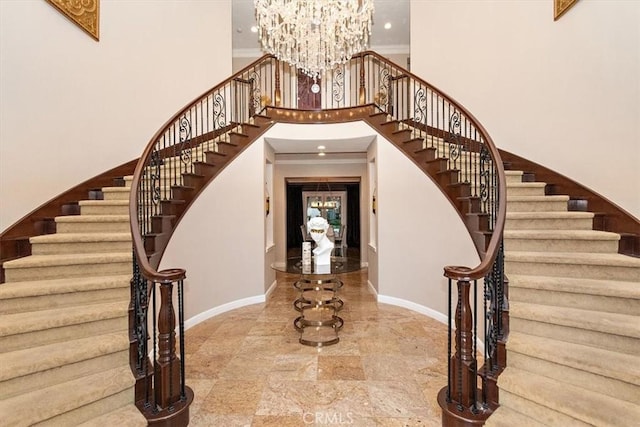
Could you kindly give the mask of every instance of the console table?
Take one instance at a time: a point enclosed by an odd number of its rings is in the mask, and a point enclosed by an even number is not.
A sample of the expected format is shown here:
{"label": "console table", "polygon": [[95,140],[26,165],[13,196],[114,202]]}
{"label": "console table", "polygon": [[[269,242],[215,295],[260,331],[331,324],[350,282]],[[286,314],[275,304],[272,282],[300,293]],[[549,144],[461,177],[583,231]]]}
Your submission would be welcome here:
{"label": "console table", "polygon": [[301,314],[293,322],[295,328],[300,334],[299,342],[304,345],[319,347],[335,344],[339,342],[338,334],[344,323],[343,319],[337,315],[345,303],[339,298],[339,291],[343,286],[343,282],[338,278],[338,274],[360,270],[360,259],[341,257],[331,257],[331,265],[317,266],[313,262],[309,265],[303,265],[300,257],[297,258],[289,258],[284,266],[274,264],[273,268],[279,271],[301,275],[293,285],[298,292],[298,298],[293,302],[294,309]]}

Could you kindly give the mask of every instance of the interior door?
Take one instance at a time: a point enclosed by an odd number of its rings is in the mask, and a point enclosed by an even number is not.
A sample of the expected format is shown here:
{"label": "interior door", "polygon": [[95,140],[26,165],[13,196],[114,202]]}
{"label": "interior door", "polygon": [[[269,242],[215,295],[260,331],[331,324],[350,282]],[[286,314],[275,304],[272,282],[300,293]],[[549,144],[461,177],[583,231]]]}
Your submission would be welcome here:
{"label": "interior door", "polygon": [[320,87],[320,78],[314,79],[298,70],[298,92],[297,97],[298,105],[298,109],[311,110],[318,110],[322,109]]}

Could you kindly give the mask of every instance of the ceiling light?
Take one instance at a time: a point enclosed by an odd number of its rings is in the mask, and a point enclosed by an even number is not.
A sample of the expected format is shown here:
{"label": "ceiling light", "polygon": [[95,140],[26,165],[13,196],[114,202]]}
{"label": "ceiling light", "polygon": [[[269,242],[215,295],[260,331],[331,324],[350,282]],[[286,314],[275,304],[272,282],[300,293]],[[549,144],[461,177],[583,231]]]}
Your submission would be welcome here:
{"label": "ceiling light", "polygon": [[323,145],[320,145],[316,148],[319,150],[324,150],[327,148]]}
{"label": "ceiling light", "polygon": [[313,78],[317,78],[323,73],[349,61],[353,55],[365,50],[370,37],[374,7],[373,0],[357,0],[327,2],[326,0],[254,0],[260,41],[265,51],[292,65]]}
{"label": "ceiling light", "polygon": [[258,28],[255,26],[253,26],[250,28],[251,32],[256,33],[258,32]]}
{"label": "ceiling light", "polygon": [[389,29],[393,26],[392,25],[390,22],[388,22],[384,24],[384,28],[388,30]]}
{"label": "ceiling light", "polygon": [[325,156],[326,153],[324,152],[320,152],[319,151],[318,156]]}

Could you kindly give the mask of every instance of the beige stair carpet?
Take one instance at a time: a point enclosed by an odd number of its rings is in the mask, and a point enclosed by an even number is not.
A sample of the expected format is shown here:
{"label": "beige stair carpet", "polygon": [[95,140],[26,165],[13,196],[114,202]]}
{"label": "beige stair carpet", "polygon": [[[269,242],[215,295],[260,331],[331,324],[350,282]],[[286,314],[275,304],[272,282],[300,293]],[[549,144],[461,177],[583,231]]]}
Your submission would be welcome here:
{"label": "beige stair carpet", "polygon": [[510,335],[507,342],[507,369],[499,376],[500,406],[488,419],[486,426],[625,426],[640,425],[640,274],[640,259],[617,254],[620,235],[593,230],[593,214],[589,212],[567,212],[568,196],[546,196],[544,182],[521,182],[522,171],[507,171],[507,219],[504,236],[505,248],[505,271],[509,281]]}
{"label": "beige stair carpet", "polygon": [[130,189],[126,187],[111,187],[103,189],[105,200],[80,201],[81,215],[56,217],[57,233],[31,238],[33,255],[5,263],[6,283],[0,285],[0,412],[3,426],[27,426],[31,425],[64,426],[76,425],[91,426],[146,426],[147,421],[134,405],[134,377],[129,366],[128,312],[131,274],[131,237],[129,229],[128,202]]}

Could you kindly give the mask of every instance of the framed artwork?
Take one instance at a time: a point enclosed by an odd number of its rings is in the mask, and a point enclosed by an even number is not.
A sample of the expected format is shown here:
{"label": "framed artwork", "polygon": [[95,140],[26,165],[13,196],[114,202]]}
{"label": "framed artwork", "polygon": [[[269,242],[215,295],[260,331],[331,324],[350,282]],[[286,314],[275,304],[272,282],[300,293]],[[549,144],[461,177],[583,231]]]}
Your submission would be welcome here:
{"label": "framed artwork", "polygon": [[92,37],[97,41],[99,41],[99,4],[100,0],[45,0]]}
{"label": "framed artwork", "polygon": [[554,0],[554,21],[558,20],[561,16],[569,10],[578,0]]}

